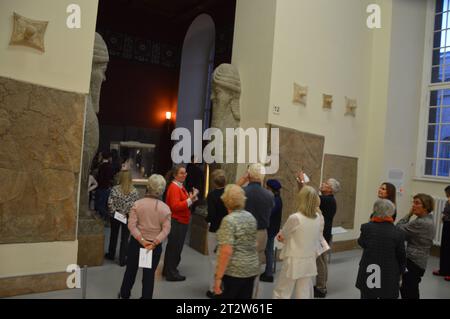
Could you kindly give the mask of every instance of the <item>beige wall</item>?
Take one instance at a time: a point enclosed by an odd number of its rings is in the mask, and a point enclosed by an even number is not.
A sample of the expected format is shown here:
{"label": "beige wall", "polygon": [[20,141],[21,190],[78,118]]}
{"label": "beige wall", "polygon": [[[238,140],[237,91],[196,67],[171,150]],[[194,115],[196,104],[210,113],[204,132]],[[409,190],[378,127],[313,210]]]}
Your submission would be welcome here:
{"label": "beige wall", "polygon": [[[421,104],[422,80],[426,18],[426,1],[418,0],[395,0],[393,4],[393,15],[391,33],[390,68],[389,70],[387,112],[385,119],[386,124],[384,146],[384,176],[386,176],[389,169],[395,167],[405,172],[404,194],[398,196],[398,212],[400,217],[406,215],[410,208],[411,198],[415,194],[414,178],[416,173],[415,168],[421,164],[416,162],[419,132],[418,127],[421,120],[419,116]],[[441,195],[431,191],[428,186],[421,191],[435,195]],[[431,70],[423,70],[428,73]],[[432,185],[437,183],[429,183]]]}
{"label": "beige wall", "polygon": [[[405,173],[405,193],[399,197],[399,217],[403,216],[409,208],[411,195],[419,191],[442,197],[444,183],[417,181],[415,175],[419,114],[421,102],[422,70],[424,49],[427,1],[417,0],[384,0],[372,1],[350,0],[331,1],[325,0],[274,0],[265,2],[265,18],[275,16],[275,31],[270,30],[272,18],[263,27],[255,23],[249,8],[246,15],[237,15],[235,33],[247,50],[241,53],[243,46],[234,46],[233,62],[254,53],[253,61],[259,62],[254,65],[270,72],[270,102],[264,104],[268,122],[278,125],[325,136],[325,153],[355,157],[359,158],[355,227],[346,234],[335,236],[336,241],[358,238],[360,224],[367,222],[380,183],[387,180],[389,168],[402,169]],[[255,104],[265,92],[250,89],[258,83],[262,89],[267,87],[266,77],[253,76],[249,82],[245,78],[242,85],[245,97],[242,102],[242,108],[253,111]],[[368,29],[366,25],[367,14],[366,9],[370,3],[380,4],[382,16],[382,29]],[[306,107],[294,105],[292,99],[294,81],[309,88]],[[355,118],[345,116],[345,96],[358,99],[358,107]],[[251,48],[256,47],[254,27],[261,27],[256,41],[269,43],[273,41],[273,48],[256,55]],[[334,95],[333,109],[327,112],[322,109],[322,93]],[[274,115],[271,108],[275,105],[280,106],[280,115]],[[266,56],[272,55],[271,63],[260,59],[261,53]],[[256,127],[264,120],[258,114]],[[240,71],[250,67],[238,65]]]}
{"label": "beige wall", "polygon": [[0,278],[50,273],[64,272],[69,264],[77,264],[77,258],[78,241],[70,241],[66,242],[39,243],[27,244],[16,244],[0,245]]}
{"label": "beige wall", "polygon": [[[240,74],[242,86],[241,102],[241,122],[240,126],[244,128],[255,127],[264,127],[268,121],[267,112],[269,105],[274,39],[275,12],[276,5],[274,0],[237,0],[232,62],[238,69]],[[241,165],[238,170],[238,176],[242,173],[247,165]]]}
{"label": "beige wall", "polygon": [[[97,12],[98,0],[79,0],[75,2],[68,0],[1,0],[0,5],[0,76],[62,90],[83,93],[89,92],[94,37]],[[51,242],[28,244],[8,244],[0,245],[0,277],[8,277],[57,272],[64,272],[68,264],[75,264],[77,260],[78,240],[65,242]],[[13,12],[38,20],[49,20],[45,41],[46,52],[42,53],[29,48],[14,46],[8,46],[12,29],[12,18]],[[73,2],[81,6],[81,29],[69,30],[66,25],[66,7]]]}
{"label": "beige wall", "polygon": [[[98,0],[80,0],[76,1],[66,0],[1,0],[0,5],[0,76],[73,92],[88,93],[90,80],[94,36],[97,12]],[[49,21],[45,38],[45,53],[25,47],[8,45],[13,27],[13,12],[35,20],[42,20]],[[67,29],[66,20],[69,14],[65,10],[70,3],[77,3],[81,8],[81,29]]]}
{"label": "beige wall", "polygon": [[[365,192],[363,167],[368,158],[365,152],[365,134],[369,119],[368,107],[369,101],[368,95],[371,63],[372,33],[366,26],[366,1],[356,0],[329,1],[325,0],[311,1],[286,0],[277,2],[277,11],[274,62],[270,105],[281,105],[280,115],[275,115],[269,108],[269,121],[275,124],[307,132],[321,135],[325,137],[324,153],[355,157],[359,159],[357,184],[355,229],[359,231],[358,212],[364,216],[366,208],[363,200]],[[307,106],[294,105],[292,101],[293,95],[293,82],[308,87]],[[358,102],[357,117],[345,116],[345,96],[352,98],[356,98]],[[331,110],[323,110],[323,93],[333,95],[333,105]],[[355,237],[356,231],[348,234],[335,236],[335,241]]]}

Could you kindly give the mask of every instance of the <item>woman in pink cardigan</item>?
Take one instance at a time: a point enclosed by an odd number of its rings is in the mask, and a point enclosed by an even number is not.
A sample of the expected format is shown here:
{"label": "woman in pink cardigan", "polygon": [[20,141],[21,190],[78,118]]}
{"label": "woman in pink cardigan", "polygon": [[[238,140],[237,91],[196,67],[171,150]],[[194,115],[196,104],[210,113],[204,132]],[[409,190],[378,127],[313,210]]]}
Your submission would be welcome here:
{"label": "woman in pink cardigan", "polygon": [[153,251],[152,260],[152,269],[143,268],[142,291],[142,299],[151,299],[153,295],[154,281],[154,275],[160,259],[162,251],[161,243],[166,239],[171,229],[170,218],[171,213],[169,207],[160,199],[164,191],[166,184],[165,179],[160,175],[154,174],[149,178],[147,186],[147,194],[143,199],[136,201],[130,212],[128,223],[128,227],[132,235],[129,245],[128,251],[127,266],[118,298],[128,299],[135,281],[139,263],[139,256],[141,247]]}

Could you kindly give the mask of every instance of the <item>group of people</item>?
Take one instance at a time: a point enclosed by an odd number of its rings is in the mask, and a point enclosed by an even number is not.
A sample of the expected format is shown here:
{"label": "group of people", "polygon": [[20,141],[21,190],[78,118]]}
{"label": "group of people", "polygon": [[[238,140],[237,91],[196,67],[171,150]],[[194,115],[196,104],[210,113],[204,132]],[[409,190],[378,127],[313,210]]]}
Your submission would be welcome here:
{"label": "group of people", "polygon": [[[434,200],[430,195],[419,193],[414,196],[412,206],[409,213],[394,225],[397,213],[396,204],[396,191],[395,186],[389,183],[383,183],[378,191],[379,199],[373,204],[373,212],[368,223],[361,225],[361,232],[358,242],[363,249],[363,254],[360,262],[356,286],[360,290],[362,299],[396,299],[400,296],[405,299],[420,299],[419,284],[424,274],[435,234],[435,230],[432,213],[434,209]],[[434,275],[443,276],[445,280],[450,281],[450,251],[449,247],[450,185],[445,190],[448,201],[442,216],[444,224],[441,242],[440,263],[440,269],[433,272]]]}
{"label": "group of people", "polygon": [[[212,188],[207,197],[208,248],[210,263],[210,283],[206,295],[211,298],[248,299],[258,297],[259,281],[274,282],[274,245],[276,240],[283,245],[280,256],[282,267],[276,279],[273,294],[274,298],[300,298],[326,297],[328,257],[332,241],[332,226],[337,207],[334,195],[340,190],[340,183],[333,178],[323,181],[318,192],[308,185],[306,175],[302,172],[297,175],[298,191],[296,196],[295,211],[291,212],[285,223],[281,226],[283,205],[281,197],[282,184],[276,179],[269,179],[265,182],[264,167],[260,164],[251,164],[244,175],[234,184],[229,184],[224,171],[219,169],[213,171],[210,177]],[[162,244],[167,238],[162,275],[168,281],[183,281],[187,278],[181,274],[178,269],[192,211],[202,192],[185,181],[188,174],[185,166],[179,165],[173,168],[168,179],[154,173],[148,180],[146,196],[140,200],[137,191],[133,186],[130,172],[124,168],[118,174],[118,184],[110,189],[107,199],[107,208],[111,217],[111,233],[109,250],[105,258],[114,259],[119,230],[121,227],[121,240],[118,264],[126,268],[119,294],[119,298],[129,298],[138,268],[140,247],[153,251],[152,268],[143,268],[142,298],[152,298],[155,272],[162,254]],[[363,250],[355,286],[361,291],[361,298],[398,298],[400,291],[402,298],[419,298],[419,284],[424,273],[435,230],[431,213],[434,209],[433,197],[425,194],[417,194],[409,214],[394,224],[397,213],[395,197],[396,191],[392,184],[383,183],[378,190],[378,199],[374,204],[369,223],[361,225],[361,234],[358,241]],[[450,280],[448,242],[450,207],[449,203],[444,213],[444,227],[441,249],[441,268],[433,273]],[[128,219],[126,224],[113,217],[114,213],[122,214]],[[450,202],[450,185],[446,190]]]}
{"label": "group of people", "polygon": [[[211,278],[210,289],[207,293],[207,297],[238,298],[257,298],[259,281],[273,282],[274,248],[275,238],[285,244],[280,257],[283,259],[283,266],[276,282],[273,298],[290,298],[294,289],[296,298],[324,297],[326,293],[327,269],[326,252],[317,253],[324,241],[327,246],[331,241],[332,220],[336,212],[336,202],[333,194],[339,191],[340,183],[334,179],[326,180],[320,187],[321,196],[310,186],[304,186],[304,174],[299,174],[299,192],[297,198],[297,211],[290,216],[281,230],[282,211],[283,205],[280,192],[283,187],[278,179],[268,179],[264,185],[264,168],[259,164],[251,164],[244,176],[235,184],[226,185],[225,172],[217,170],[212,173],[211,180],[215,189],[207,195],[208,213],[207,220],[209,224],[208,245],[211,262]],[[265,263],[265,270],[260,275],[261,267]],[[316,286],[313,290],[313,281],[316,276]]]}

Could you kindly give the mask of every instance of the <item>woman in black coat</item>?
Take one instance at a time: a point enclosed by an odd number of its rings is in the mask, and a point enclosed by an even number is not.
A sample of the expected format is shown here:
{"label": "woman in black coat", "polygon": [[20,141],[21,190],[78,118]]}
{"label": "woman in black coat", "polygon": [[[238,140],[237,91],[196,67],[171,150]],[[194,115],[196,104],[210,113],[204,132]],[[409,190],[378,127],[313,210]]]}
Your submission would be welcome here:
{"label": "woman in black coat", "polygon": [[445,189],[446,196],[448,200],[442,213],[443,217],[442,218],[443,225],[441,238],[440,255],[440,268],[432,273],[437,276],[443,276],[446,281],[450,281],[450,186],[447,186]]}
{"label": "woman in black coat", "polygon": [[405,239],[405,235],[394,226],[392,215],[394,214],[395,208],[391,201],[384,199],[378,199],[374,204],[371,222],[361,225],[361,234],[358,240],[359,245],[363,248],[363,254],[360,262],[356,285],[361,292],[361,299],[397,299],[399,296],[399,283],[401,275],[404,271],[406,263],[406,255],[404,243]]}

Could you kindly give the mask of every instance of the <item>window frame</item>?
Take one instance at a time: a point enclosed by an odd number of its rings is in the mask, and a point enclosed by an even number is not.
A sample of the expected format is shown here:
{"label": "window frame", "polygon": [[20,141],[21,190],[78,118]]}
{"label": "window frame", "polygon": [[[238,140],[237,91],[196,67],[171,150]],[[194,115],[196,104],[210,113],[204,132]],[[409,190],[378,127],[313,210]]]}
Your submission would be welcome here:
{"label": "window frame", "polygon": [[[429,120],[429,110],[430,92],[435,90],[450,89],[450,82],[444,82],[432,83],[432,76],[433,58],[435,29],[435,18],[436,0],[427,0],[427,12],[425,32],[424,55],[422,78],[422,88],[420,104],[420,110],[418,126],[419,130],[417,153],[415,170],[416,180],[424,180],[429,181],[444,182],[448,183],[450,176],[446,177],[434,175],[426,175],[425,170],[427,155],[428,132]],[[437,153],[436,161],[439,161],[439,153]],[[446,12],[450,11],[449,7]],[[446,22],[448,26],[450,22]]]}

